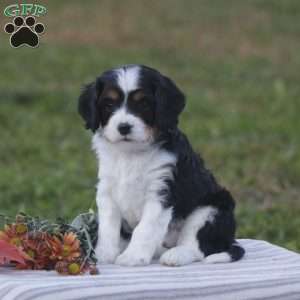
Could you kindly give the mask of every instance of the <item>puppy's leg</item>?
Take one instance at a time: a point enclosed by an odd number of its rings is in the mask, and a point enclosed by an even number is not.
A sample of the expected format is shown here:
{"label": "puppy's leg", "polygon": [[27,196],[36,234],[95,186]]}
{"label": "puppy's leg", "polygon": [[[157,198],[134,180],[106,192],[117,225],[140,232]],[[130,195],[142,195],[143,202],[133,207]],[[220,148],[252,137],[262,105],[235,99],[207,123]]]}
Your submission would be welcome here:
{"label": "puppy's leg", "polygon": [[199,247],[199,243],[197,238],[197,234],[199,230],[204,226],[206,222],[212,222],[216,213],[216,209],[208,206],[207,207],[199,208],[195,211],[189,216],[187,218],[179,235],[177,245],[176,247],[170,249],[163,254],[160,259],[160,263],[165,265],[172,266],[179,266],[189,264],[195,261],[203,260],[204,256]]}
{"label": "puppy's leg", "polygon": [[121,253],[128,247],[129,241],[129,240],[122,237],[120,239],[120,253]]}
{"label": "puppy's leg", "polygon": [[161,245],[162,246],[158,246],[153,256],[154,259],[159,259],[163,253],[164,253],[169,249],[165,247]]}
{"label": "puppy's leg", "polygon": [[150,263],[153,257],[156,250],[162,245],[163,239],[167,231],[168,225],[171,219],[171,209],[163,207],[160,201],[156,200],[153,200],[146,203],[142,216],[141,220],[133,232],[131,240],[127,248],[116,260],[116,264],[123,265],[131,266],[142,265],[146,265]]}
{"label": "puppy's leg", "polygon": [[97,245],[95,251],[95,253],[99,263],[113,263],[120,252],[120,237],[121,219],[120,212],[118,207],[112,199],[109,186],[105,184],[104,179],[100,184],[97,194],[97,202],[99,218],[98,237]]}

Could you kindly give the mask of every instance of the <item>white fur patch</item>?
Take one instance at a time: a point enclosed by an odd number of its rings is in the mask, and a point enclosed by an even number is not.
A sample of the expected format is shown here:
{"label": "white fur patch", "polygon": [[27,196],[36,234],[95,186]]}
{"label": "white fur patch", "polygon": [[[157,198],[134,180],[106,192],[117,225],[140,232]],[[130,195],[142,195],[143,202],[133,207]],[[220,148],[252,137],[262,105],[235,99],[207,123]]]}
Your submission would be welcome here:
{"label": "white fur patch", "polygon": [[197,209],[188,216],[180,234],[178,238],[178,244],[181,244],[190,245],[194,247],[198,246],[198,241],[196,238],[197,232],[204,226],[206,222],[213,222],[215,214],[218,213],[216,209],[210,206],[205,206],[207,207],[202,207]]}
{"label": "white fur patch", "polygon": [[133,67],[122,68],[118,69],[117,72],[118,79],[117,80],[118,84],[123,91],[126,96],[130,91],[132,91],[138,89],[138,84],[139,74],[140,68],[137,66],[131,66]]}

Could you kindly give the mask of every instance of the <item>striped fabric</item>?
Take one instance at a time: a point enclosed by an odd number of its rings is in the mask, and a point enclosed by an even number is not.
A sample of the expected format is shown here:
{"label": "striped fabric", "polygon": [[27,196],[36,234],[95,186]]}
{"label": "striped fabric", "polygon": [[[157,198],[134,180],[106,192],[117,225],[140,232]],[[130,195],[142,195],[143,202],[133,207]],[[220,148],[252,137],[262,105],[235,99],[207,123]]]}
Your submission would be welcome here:
{"label": "striped fabric", "polygon": [[17,271],[6,268],[0,268],[0,300],[57,300],[68,299],[72,300],[81,299],[136,299],[140,300],[149,299],[202,299],[221,300],[225,299],[232,300],[255,299],[300,299],[300,255],[263,241],[242,239],[238,241],[246,248],[246,257],[239,262],[213,265],[198,263],[182,267],[166,267],[156,264],[145,267],[121,267],[113,265],[105,265],[100,268],[101,275],[94,276],[64,276],[58,275],[54,272],[40,271]]}

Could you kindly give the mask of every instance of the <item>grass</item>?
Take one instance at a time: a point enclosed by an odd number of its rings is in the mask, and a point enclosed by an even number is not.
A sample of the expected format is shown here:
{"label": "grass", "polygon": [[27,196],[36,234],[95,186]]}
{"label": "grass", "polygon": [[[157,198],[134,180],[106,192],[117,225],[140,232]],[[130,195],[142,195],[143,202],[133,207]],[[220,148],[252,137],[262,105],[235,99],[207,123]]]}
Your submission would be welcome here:
{"label": "grass", "polygon": [[[233,192],[237,202],[238,237],[264,239],[300,252],[299,192],[300,172],[299,72],[300,68],[300,4],[298,0],[272,1],[246,1],[232,0],[224,1],[192,0],[187,4],[179,0],[151,1],[89,1],[87,5],[79,1],[42,1],[48,7],[48,14],[40,20],[46,24],[46,30],[38,49],[21,48],[11,49],[5,32],[1,34],[0,53],[1,61],[0,84],[0,212],[13,215],[21,210],[31,214],[52,218],[60,216],[70,218],[95,206],[96,162],[90,147],[90,134],[84,130],[82,121],[76,111],[77,100],[82,84],[89,82],[105,69],[125,63],[140,63],[152,66],[171,76],[185,92],[187,97],[187,106],[181,118],[180,126],[187,134],[195,147],[202,155],[219,180]],[[2,17],[1,27],[9,20]],[[10,1],[3,1],[3,7]]]}

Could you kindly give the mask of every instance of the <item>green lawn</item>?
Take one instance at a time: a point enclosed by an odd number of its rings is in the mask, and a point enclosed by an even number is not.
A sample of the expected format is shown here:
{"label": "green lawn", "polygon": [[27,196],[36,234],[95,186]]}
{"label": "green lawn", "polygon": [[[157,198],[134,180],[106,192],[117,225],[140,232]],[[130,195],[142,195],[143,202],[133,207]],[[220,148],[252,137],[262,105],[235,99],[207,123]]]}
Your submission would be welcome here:
{"label": "green lawn", "polygon": [[[187,99],[187,107],[182,115],[180,127],[186,132],[195,147],[202,155],[219,180],[233,192],[237,203],[238,237],[264,239],[300,252],[300,155],[300,98],[300,2],[296,0],[251,0],[211,1],[207,0],[121,1],[58,1],[41,1],[48,7],[48,14],[40,19],[47,26],[38,49],[21,48],[13,49],[9,46],[7,33],[0,33],[0,55],[1,59],[0,86],[0,213],[14,215],[19,211],[50,218],[61,216],[71,218],[79,213],[95,207],[96,161],[90,149],[90,133],[83,128],[83,123],[77,113],[77,100],[82,84],[89,82],[105,69],[122,64],[141,63],[157,68],[172,77],[185,92]],[[10,18],[1,17],[1,29]],[[2,1],[3,7],[11,1]]]}

